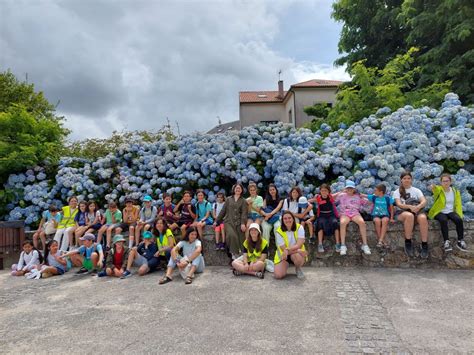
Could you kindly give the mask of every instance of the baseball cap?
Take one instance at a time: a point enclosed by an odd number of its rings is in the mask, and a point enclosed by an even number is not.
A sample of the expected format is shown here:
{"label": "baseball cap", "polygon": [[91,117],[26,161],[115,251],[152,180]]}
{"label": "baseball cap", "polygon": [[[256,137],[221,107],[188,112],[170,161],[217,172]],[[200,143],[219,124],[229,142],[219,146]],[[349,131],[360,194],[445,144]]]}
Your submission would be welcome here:
{"label": "baseball cap", "polygon": [[93,241],[95,240],[95,236],[94,235],[90,233],[87,233],[81,237],[80,240],[82,241],[89,240]]}
{"label": "baseball cap", "polygon": [[306,208],[308,205],[308,201],[306,197],[302,196],[298,199],[298,207],[302,208]]}
{"label": "baseball cap", "polygon": [[143,238],[145,239],[149,239],[153,237],[152,233],[149,231],[144,231],[142,234]]}
{"label": "baseball cap", "polygon": [[251,223],[249,227],[249,232],[251,228],[252,229],[257,229],[260,234],[261,232],[259,224],[255,223]]}
{"label": "baseball cap", "polygon": [[152,197],[150,195],[146,195],[143,199],[143,201],[147,202],[152,201]]}
{"label": "baseball cap", "polygon": [[353,181],[347,180],[345,186],[347,188],[351,188],[355,189],[356,187],[355,183]]}

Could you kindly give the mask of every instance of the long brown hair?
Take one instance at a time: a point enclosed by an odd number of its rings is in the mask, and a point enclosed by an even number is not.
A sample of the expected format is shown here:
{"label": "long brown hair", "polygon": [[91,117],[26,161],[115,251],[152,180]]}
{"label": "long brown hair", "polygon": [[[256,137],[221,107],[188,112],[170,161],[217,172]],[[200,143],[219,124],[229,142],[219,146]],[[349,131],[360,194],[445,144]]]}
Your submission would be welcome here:
{"label": "long brown hair", "polygon": [[259,233],[258,240],[255,242],[253,241],[249,230],[249,232],[246,238],[249,251],[252,253],[254,250],[255,248],[258,252],[259,251],[261,250],[262,238],[260,231]]}
{"label": "long brown hair", "polygon": [[[400,195],[403,200],[406,200],[406,191],[403,185],[403,183],[400,183],[399,192],[400,190]],[[409,171],[405,171],[401,174],[400,179],[401,180],[406,176],[410,176],[412,179],[412,175]]]}
{"label": "long brown hair", "polygon": [[292,197],[292,193],[293,191],[297,191],[298,195],[297,199],[294,201],[298,201],[299,197],[303,196],[302,195],[302,192],[300,188],[296,186],[296,187],[291,188],[291,190],[290,190],[288,198],[289,198],[289,201],[293,201]]}

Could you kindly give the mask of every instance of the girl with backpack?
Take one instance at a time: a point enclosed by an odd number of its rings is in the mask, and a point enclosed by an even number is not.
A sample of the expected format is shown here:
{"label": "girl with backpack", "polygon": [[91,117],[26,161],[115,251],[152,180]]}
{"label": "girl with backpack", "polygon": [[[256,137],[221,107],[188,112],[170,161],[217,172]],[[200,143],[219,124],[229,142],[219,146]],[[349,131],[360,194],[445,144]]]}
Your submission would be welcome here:
{"label": "girl with backpack", "polygon": [[210,202],[207,201],[204,190],[200,189],[196,192],[197,201],[195,205],[196,213],[196,218],[194,222],[191,226],[196,227],[200,240],[203,236],[203,228],[207,225],[213,225],[213,219],[211,214],[212,210],[212,206]]}
{"label": "girl with backpack", "polygon": [[[336,240],[336,252],[340,252],[341,246],[340,242],[339,217],[334,198],[331,194],[331,190],[330,186],[326,184],[321,184],[318,196],[308,201],[316,205],[316,215],[315,228],[318,240],[318,253],[324,253],[323,238],[325,236],[330,236],[334,235]],[[309,241],[314,243],[314,239]]]}
{"label": "girl with backpack", "polygon": [[393,206],[395,202],[394,199],[386,195],[387,187],[383,184],[378,184],[374,190],[374,194],[367,195],[368,200],[373,203],[373,208],[371,214],[374,224],[378,241],[377,246],[379,248],[388,247],[384,240],[387,232],[389,222],[395,222],[394,217],[394,208]]}

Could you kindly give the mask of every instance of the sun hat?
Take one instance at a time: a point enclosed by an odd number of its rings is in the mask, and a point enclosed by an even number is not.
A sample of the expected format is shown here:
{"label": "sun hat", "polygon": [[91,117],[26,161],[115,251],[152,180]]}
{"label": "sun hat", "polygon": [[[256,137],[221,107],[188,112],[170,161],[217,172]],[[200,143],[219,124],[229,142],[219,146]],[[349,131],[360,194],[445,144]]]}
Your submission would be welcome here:
{"label": "sun hat", "polygon": [[123,242],[127,241],[125,239],[122,235],[118,234],[119,235],[115,235],[113,239],[113,244],[116,244],[118,242]]}
{"label": "sun hat", "polygon": [[82,241],[89,240],[93,241],[95,240],[95,236],[91,233],[87,233],[83,235],[80,239]]}
{"label": "sun hat", "polygon": [[356,187],[355,183],[353,181],[349,180],[347,180],[345,186],[345,188],[351,188],[355,189]]}
{"label": "sun hat", "polygon": [[249,227],[249,232],[251,229],[255,229],[258,230],[259,233],[261,233],[260,226],[258,223],[251,223]]}
{"label": "sun hat", "polygon": [[144,231],[142,234],[143,238],[146,239],[151,239],[153,236],[151,232],[149,231]]}
{"label": "sun hat", "polygon": [[308,205],[308,201],[306,197],[302,196],[298,199],[298,207],[301,208],[306,208]]}
{"label": "sun hat", "polygon": [[144,202],[147,202],[152,201],[152,197],[150,195],[146,195],[143,199]]}

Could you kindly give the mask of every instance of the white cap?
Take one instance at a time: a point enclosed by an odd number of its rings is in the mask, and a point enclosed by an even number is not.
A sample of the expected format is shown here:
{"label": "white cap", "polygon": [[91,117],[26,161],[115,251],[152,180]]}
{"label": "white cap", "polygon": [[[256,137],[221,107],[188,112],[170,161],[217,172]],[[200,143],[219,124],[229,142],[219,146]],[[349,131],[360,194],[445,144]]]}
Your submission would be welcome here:
{"label": "white cap", "polygon": [[251,225],[250,223],[249,230],[250,231],[252,229],[257,229],[260,234],[261,234],[260,225],[257,223],[252,223]]}

